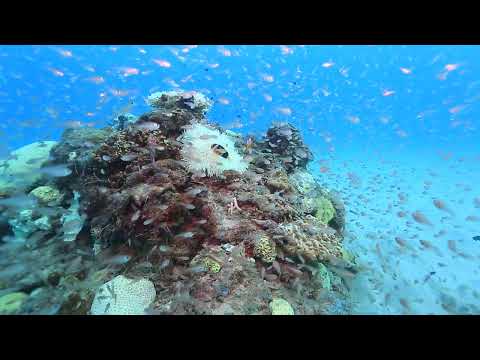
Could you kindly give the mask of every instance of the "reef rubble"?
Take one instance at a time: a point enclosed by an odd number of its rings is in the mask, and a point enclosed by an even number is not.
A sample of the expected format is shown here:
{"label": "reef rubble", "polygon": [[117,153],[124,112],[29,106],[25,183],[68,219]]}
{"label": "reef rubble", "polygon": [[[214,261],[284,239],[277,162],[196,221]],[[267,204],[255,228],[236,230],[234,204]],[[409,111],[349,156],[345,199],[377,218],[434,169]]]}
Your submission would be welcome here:
{"label": "reef rubble", "polygon": [[[296,128],[288,123],[274,123],[260,140],[235,134],[209,122],[206,114],[213,103],[200,93],[175,91],[152,94],[148,99],[153,110],[140,116],[117,117],[115,126],[102,129],[80,128],[66,130],[61,140],[52,147],[47,165],[66,164],[72,174],[34,184],[55,202],[48,204],[49,211],[32,209],[28,216],[29,231],[23,235],[26,244],[33,244],[45,259],[45,267],[34,288],[13,286],[13,281],[4,281],[3,289],[29,294],[22,303],[25,313],[39,313],[42,300],[52,313],[101,314],[142,313],[138,306],[146,306],[144,314],[314,314],[349,313],[349,282],[355,274],[353,257],[346,258],[343,243],[345,212],[341,199],[332,191],[322,188],[307,170],[313,155]],[[148,301],[130,302],[126,296],[139,287],[127,284],[145,284]],[[101,290],[111,298],[121,297],[123,305],[114,307],[101,296]],[[124,284],[126,290],[121,294],[114,292],[115,281]],[[65,253],[63,261],[48,261],[53,252],[58,259]],[[10,214],[10,223],[20,226],[15,214]],[[336,269],[343,264],[344,272],[328,270],[333,263]],[[48,227],[33,223],[39,219],[49,223]],[[53,303],[49,293],[54,293],[57,304]]]}

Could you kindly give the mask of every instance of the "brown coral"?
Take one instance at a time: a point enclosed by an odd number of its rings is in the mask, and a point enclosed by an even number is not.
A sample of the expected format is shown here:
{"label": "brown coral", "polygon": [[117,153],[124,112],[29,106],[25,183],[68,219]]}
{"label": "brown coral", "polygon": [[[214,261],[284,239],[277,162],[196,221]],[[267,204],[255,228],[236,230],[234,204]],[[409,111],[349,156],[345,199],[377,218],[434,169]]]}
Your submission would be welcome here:
{"label": "brown coral", "polygon": [[286,253],[292,256],[300,256],[305,259],[311,261],[328,259],[329,256],[342,257],[342,251],[341,240],[337,235],[335,230],[327,226],[323,226],[316,221],[314,217],[308,215],[303,219],[288,223],[281,224],[278,228],[273,230],[274,234],[273,237]]}

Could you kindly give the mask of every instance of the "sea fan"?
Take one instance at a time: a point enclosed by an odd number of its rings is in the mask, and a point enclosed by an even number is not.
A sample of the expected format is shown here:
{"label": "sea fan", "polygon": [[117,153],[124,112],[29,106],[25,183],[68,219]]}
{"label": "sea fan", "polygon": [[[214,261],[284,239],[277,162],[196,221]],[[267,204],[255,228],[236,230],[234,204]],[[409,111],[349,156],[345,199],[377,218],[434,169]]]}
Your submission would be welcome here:
{"label": "sea fan", "polygon": [[242,173],[248,168],[248,162],[244,160],[235,147],[235,143],[233,138],[211,127],[199,123],[195,123],[188,126],[185,132],[179,139],[183,144],[181,151],[182,157],[191,172],[209,176],[217,176],[222,174],[226,170],[232,170]]}

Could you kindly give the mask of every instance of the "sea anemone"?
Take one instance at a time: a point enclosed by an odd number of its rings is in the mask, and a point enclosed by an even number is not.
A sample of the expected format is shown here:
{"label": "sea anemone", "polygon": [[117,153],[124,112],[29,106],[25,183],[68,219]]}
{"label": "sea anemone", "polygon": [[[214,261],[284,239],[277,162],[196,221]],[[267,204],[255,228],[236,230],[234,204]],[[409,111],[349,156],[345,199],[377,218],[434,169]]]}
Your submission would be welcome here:
{"label": "sea anemone", "polygon": [[238,152],[235,147],[235,140],[231,137],[211,127],[198,123],[194,123],[189,125],[184,133],[179,139],[183,145],[181,151],[182,158],[186,163],[188,168],[191,172],[208,176],[218,176],[227,170],[233,170],[242,173],[248,168],[248,164]]}

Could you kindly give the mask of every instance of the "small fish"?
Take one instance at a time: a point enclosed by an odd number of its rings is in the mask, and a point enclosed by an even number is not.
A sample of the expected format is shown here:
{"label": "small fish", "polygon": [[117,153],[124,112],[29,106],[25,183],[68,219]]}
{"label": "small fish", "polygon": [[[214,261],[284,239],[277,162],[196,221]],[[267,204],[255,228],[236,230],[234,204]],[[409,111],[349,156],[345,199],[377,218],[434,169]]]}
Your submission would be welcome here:
{"label": "small fish", "polygon": [[137,154],[129,153],[130,154],[126,154],[122,156],[121,157],[120,159],[125,162],[129,162],[137,158],[138,156]]}
{"label": "small fish", "polygon": [[187,189],[187,190],[185,194],[186,195],[191,197],[195,197],[196,196],[207,189],[203,188],[199,188],[199,187],[197,188],[193,188]]}
{"label": "small fish", "polygon": [[109,310],[111,303],[108,303],[105,308],[104,313],[107,313],[108,309]]}
{"label": "small fish", "polygon": [[260,272],[260,276],[262,280],[266,278],[265,277],[266,272],[265,267],[261,266]]}
{"label": "small fish", "polygon": [[36,205],[36,200],[32,197],[25,195],[18,195],[20,196],[16,196],[8,198],[0,199],[0,206],[4,206],[14,208],[21,208],[26,209]]}
{"label": "small fish", "polygon": [[202,264],[198,265],[197,265],[190,268],[188,269],[193,273],[203,273],[207,271],[206,267]]}
{"label": "small fish", "polygon": [[473,236],[472,239],[476,241],[480,241],[480,237],[478,234],[477,236]]}
{"label": "small fish", "polygon": [[168,252],[172,249],[169,246],[165,245],[160,245],[158,248],[160,252]]}
{"label": "small fish", "polygon": [[281,268],[279,263],[278,262],[274,260],[272,264],[273,269],[277,272],[277,273],[280,277],[282,274]]}
{"label": "small fish", "polygon": [[433,202],[434,206],[438,209],[446,212],[453,216],[454,214],[454,213],[445,203],[445,202],[439,199],[434,199]]}
{"label": "small fish", "polygon": [[158,266],[160,267],[158,267],[160,271],[166,268],[170,265],[170,259],[166,259]]}
{"label": "small fish", "polygon": [[431,277],[432,276],[436,274],[436,273],[437,272],[433,271],[429,273],[428,273],[426,277],[424,278],[423,283],[424,285]]}
{"label": "small fish", "polygon": [[458,252],[457,248],[456,247],[456,242],[453,240],[448,240],[448,248],[452,251],[456,253]]}
{"label": "small fish", "polygon": [[102,158],[102,160],[107,161],[107,162],[113,159],[111,157],[107,155],[103,155]]}
{"label": "small fish", "polygon": [[142,122],[140,123],[136,123],[134,126],[136,129],[144,131],[152,131],[157,130],[161,127],[160,126],[158,123],[152,122]]}
{"label": "small fish", "polygon": [[206,134],[199,136],[199,139],[204,140],[215,139],[219,136],[215,135],[211,135]]}
{"label": "small fish", "polygon": [[122,265],[128,263],[132,258],[132,256],[127,254],[119,254],[121,255],[117,255],[110,257],[103,261],[104,264],[117,265]]}
{"label": "small fish", "polygon": [[406,241],[403,239],[399,237],[395,237],[395,240],[398,245],[402,247],[408,247]]}
{"label": "small fish", "polygon": [[60,165],[57,165],[45,167],[38,170],[39,172],[48,176],[55,177],[63,177],[68,176],[72,174],[72,170],[68,168],[68,166],[64,164]]}
{"label": "small fish", "polygon": [[138,210],[132,215],[131,220],[133,222],[134,222],[138,220],[140,216],[141,212],[142,211]]}
{"label": "small fish", "polygon": [[45,159],[43,158],[31,158],[33,159],[28,159],[30,160],[26,161],[26,164],[30,164],[28,165],[34,164],[40,161],[42,161]]}
{"label": "small fish", "polygon": [[416,211],[412,213],[412,215],[413,219],[417,222],[424,225],[433,226],[433,224],[428,220],[424,214],[419,211]]}
{"label": "small fish", "polygon": [[195,235],[194,234],[193,232],[183,232],[179,234],[175,237],[186,238],[191,238]]}
{"label": "small fish", "polygon": [[399,301],[403,308],[404,307],[407,311],[411,311],[411,308],[407,300],[403,298],[400,298]]}
{"label": "small fish", "polygon": [[75,232],[82,228],[84,221],[82,220],[75,219],[73,220],[68,221],[64,223],[63,222],[62,231],[66,234],[67,234]]}
{"label": "small fish", "polygon": [[143,225],[147,225],[151,224],[154,220],[153,218],[149,219],[148,219],[143,222]]}
{"label": "small fish", "polygon": [[474,201],[474,205],[476,208],[480,208],[480,197],[476,197],[478,198],[474,198],[473,203]]}
{"label": "small fish", "polygon": [[480,217],[476,216],[474,216],[470,215],[472,216],[468,216],[464,219],[467,221],[474,222],[478,222],[480,221]]}
{"label": "small fish", "polygon": [[110,294],[112,298],[116,299],[116,295],[114,291],[114,286],[113,284],[109,285],[107,283],[106,287]]}

